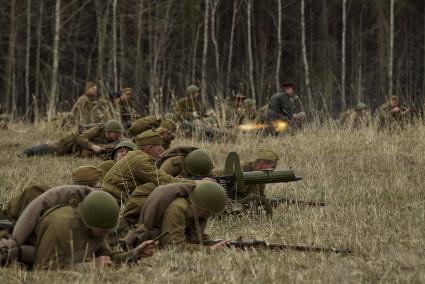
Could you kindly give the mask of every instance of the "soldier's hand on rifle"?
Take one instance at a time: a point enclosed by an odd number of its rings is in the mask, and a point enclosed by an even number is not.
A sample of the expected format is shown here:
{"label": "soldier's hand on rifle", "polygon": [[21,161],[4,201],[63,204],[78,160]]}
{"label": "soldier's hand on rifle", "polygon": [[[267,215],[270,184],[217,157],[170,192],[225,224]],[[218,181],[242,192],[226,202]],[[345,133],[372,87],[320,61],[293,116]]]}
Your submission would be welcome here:
{"label": "soldier's hand on rifle", "polygon": [[195,184],[198,185],[204,182],[217,182],[214,178],[208,177],[206,177],[200,180],[195,180]]}
{"label": "soldier's hand on rifle", "polygon": [[95,263],[96,267],[99,267],[108,266],[112,264],[111,258],[108,256],[100,256],[95,258]]}
{"label": "soldier's hand on rifle", "polygon": [[135,254],[140,257],[149,257],[153,256],[156,250],[158,243],[158,241],[149,240],[144,242],[143,242],[138,246],[135,249]]}
{"label": "soldier's hand on rifle", "polygon": [[104,147],[94,144],[90,147],[94,152],[98,153],[106,150]]}
{"label": "soldier's hand on rifle", "polygon": [[221,241],[215,244],[210,246],[210,250],[220,250],[226,248],[226,247],[229,242],[229,240],[225,240]]}

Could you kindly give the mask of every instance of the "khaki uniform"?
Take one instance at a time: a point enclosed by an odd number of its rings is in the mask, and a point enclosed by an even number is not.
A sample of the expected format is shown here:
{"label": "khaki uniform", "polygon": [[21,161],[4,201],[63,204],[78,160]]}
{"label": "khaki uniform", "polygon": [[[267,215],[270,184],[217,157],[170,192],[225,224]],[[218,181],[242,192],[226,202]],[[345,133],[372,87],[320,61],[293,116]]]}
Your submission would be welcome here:
{"label": "khaki uniform", "polygon": [[148,116],[138,119],[132,123],[131,127],[129,128],[129,132],[132,136],[136,136],[147,130],[158,127],[160,126],[161,120],[159,117],[152,115],[153,116]]}
{"label": "khaki uniform", "polygon": [[91,156],[95,153],[89,148],[94,144],[102,146],[106,148],[108,152],[112,151],[119,142],[119,140],[117,141],[111,142],[106,139],[104,125],[100,125],[91,128],[83,132],[75,138],[75,142],[78,146],[78,156],[85,157]]}
{"label": "khaki uniform", "polygon": [[167,159],[161,164],[160,169],[167,173],[175,177],[178,176],[185,177],[189,177],[190,173],[187,171],[186,166],[185,157],[183,156],[174,156],[176,157],[171,157]]}
{"label": "khaki uniform", "polygon": [[[143,209],[141,218],[150,237],[157,235],[162,232],[169,231],[169,234],[160,240],[160,245],[164,247],[170,245],[177,245],[184,249],[198,250],[203,248],[193,243],[199,243],[197,235],[194,217],[189,207],[191,203],[188,197],[196,185],[192,185],[179,183],[166,185],[156,189],[146,201]],[[206,227],[207,219],[199,218],[199,229],[204,241],[209,237],[204,234]],[[177,189],[178,193],[175,192]]]}
{"label": "khaki uniform", "polygon": [[88,261],[97,256],[114,256],[104,238],[96,238],[91,236],[88,227],[87,229],[78,214],[77,209],[70,206],[65,206],[53,210],[44,215],[39,222],[35,234],[36,238],[35,247],[35,258],[34,265],[39,267],[60,268],[74,264]]}
{"label": "khaki uniform", "polygon": [[113,160],[106,160],[95,166],[102,171],[102,174],[101,179],[103,179],[108,171],[115,165],[117,161]]}
{"label": "khaki uniform", "polygon": [[138,187],[133,191],[129,197],[127,202],[123,210],[123,216],[126,220],[128,225],[136,225],[139,221],[141,211],[146,200],[149,195],[157,186],[152,183],[148,183],[142,185]]}
{"label": "khaki uniform", "polygon": [[[173,177],[162,170],[157,169],[155,165],[155,161],[152,157],[140,150],[130,152],[121,160],[116,163],[105,176],[102,183],[102,189],[108,192],[114,196],[120,204],[123,200],[126,201],[128,197],[137,187],[146,183],[151,183],[158,185],[176,182],[186,182],[184,179]],[[187,182],[193,182],[188,180],[187,180]]]}
{"label": "khaki uniform", "polygon": [[79,98],[74,105],[71,110],[71,112],[73,115],[77,124],[90,124],[95,122],[93,121],[92,120],[92,111],[96,105],[96,102],[92,100],[85,94],[84,94],[79,97]]}
{"label": "khaki uniform", "polygon": [[392,108],[390,102],[391,101],[388,101],[380,107],[378,114],[378,125],[379,129],[382,129],[387,128],[390,130],[394,130],[399,129],[404,127],[407,122],[407,117],[408,111],[404,108],[400,106],[398,107],[402,110],[399,112],[391,112]]}
{"label": "khaki uniform", "polygon": [[340,125],[345,127],[352,128],[357,128],[364,127],[368,126],[371,119],[370,113],[367,111],[348,110],[340,114],[339,121]]}
{"label": "khaki uniform", "polygon": [[188,120],[192,120],[194,119],[193,114],[193,112],[197,112],[201,115],[202,112],[201,103],[198,99],[195,99],[191,96],[187,96],[178,100],[176,107],[176,112],[179,116],[181,119]]}
{"label": "khaki uniform", "polygon": [[27,205],[37,197],[52,187],[45,185],[30,185],[24,189],[22,193],[15,197],[11,199],[8,203],[7,209],[5,213],[6,213],[11,220],[17,220]]}
{"label": "khaki uniform", "polygon": [[119,109],[114,108],[113,106],[107,98],[103,97],[102,97],[94,104],[93,109],[91,111],[91,122],[94,123],[105,123],[111,119],[120,120],[120,116]]}

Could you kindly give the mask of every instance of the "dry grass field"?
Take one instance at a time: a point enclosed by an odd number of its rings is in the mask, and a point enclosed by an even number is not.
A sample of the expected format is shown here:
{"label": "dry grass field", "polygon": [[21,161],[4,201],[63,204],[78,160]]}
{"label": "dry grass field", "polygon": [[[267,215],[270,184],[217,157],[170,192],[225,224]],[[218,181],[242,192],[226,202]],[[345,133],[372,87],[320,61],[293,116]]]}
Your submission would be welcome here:
{"label": "dry grass field", "polygon": [[[313,283],[425,283],[425,126],[419,125],[394,134],[378,132],[374,129],[348,130],[337,129],[331,126],[307,129],[295,135],[275,139],[244,135],[234,144],[205,143],[194,140],[178,139],[176,143],[192,144],[209,150],[217,166],[222,167],[227,151],[234,150],[240,153],[243,160],[249,160],[257,147],[268,147],[277,151],[281,159],[278,169],[292,167],[303,180],[295,183],[269,185],[266,192],[267,196],[326,201],[327,207],[279,206],[271,219],[264,216],[230,217],[209,222],[208,232],[215,238],[229,238],[262,239],[268,242],[351,248],[355,251],[352,255],[342,255],[285,251],[238,251],[231,249],[212,254],[179,252],[172,250],[159,251],[155,256],[145,260],[142,265],[131,267],[124,266],[83,272],[67,271],[26,271],[18,267],[0,268],[0,283],[142,283]],[[99,161],[88,159],[74,159],[63,157],[39,157],[24,159],[16,155],[28,146],[58,138],[60,133],[40,127],[36,130],[28,125],[11,124],[10,130],[0,131],[0,203],[4,203],[30,183],[40,183],[54,186],[69,183],[71,170],[80,165],[96,165]]]}

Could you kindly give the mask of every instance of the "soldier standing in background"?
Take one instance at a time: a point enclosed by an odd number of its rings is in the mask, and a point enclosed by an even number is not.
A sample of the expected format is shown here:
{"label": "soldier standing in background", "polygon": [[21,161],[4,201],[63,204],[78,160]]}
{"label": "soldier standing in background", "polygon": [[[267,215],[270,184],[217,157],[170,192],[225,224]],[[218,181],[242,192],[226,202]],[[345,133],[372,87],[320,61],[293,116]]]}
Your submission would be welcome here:
{"label": "soldier standing in background", "polygon": [[282,83],[282,92],[277,93],[272,96],[269,102],[266,117],[266,122],[271,126],[277,121],[285,121],[289,123],[292,127],[300,127],[305,118],[305,114],[302,110],[301,104],[299,99],[295,92],[294,88],[294,84],[290,83]]}
{"label": "soldier standing in background", "polygon": [[96,105],[97,87],[95,83],[91,82],[87,82],[85,85],[85,91],[83,95],[81,95],[72,108],[71,111],[75,119],[76,125],[85,124],[90,124],[95,122],[92,119],[92,110]]}
{"label": "soldier standing in background", "polygon": [[186,96],[178,100],[176,107],[176,112],[181,119],[190,121],[196,119],[200,119],[203,115],[201,103],[200,98],[201,100],[201,95],[199,87],[193,85],[187,86]]}

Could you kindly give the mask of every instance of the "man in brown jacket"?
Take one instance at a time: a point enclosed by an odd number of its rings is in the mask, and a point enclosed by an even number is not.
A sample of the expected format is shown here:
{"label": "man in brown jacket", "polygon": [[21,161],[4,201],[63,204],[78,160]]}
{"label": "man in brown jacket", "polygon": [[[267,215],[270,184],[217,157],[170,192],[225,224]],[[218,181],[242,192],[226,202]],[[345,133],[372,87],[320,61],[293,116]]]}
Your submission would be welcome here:
{"label": "man in brown jacket", "polygon": [[104,124],[100,124],[93,127],[80,133],[73,134],[73,133],[67,135],[58,141],[51,143],[47,143],[38,145],[25,149],[22,155],[28,157],[38,155],[68,155],[73,154],[77,156],[86,157],[94,155],[100,155],[105,154],[107,155],[111,152],[122,137],[123,129],[122,125],[117,120],[111,120]]}
{"label": "man in brown jacket", "polygon": [[85,86],[85,91],[83,95],[81,95],[72,108],[71,111],[75,119],[77,125],[82,124],[90,124],[95,122],[92,119],[92,110],[96,105],[97,87],[95,83],[91,82],[87,82]]}
{"label": "man in brown jacket", "polygon": [[193,183],[193,181],[185,180],[174,177],[157,168],[154,161],[159,157],[164,150],[163,145],[164,142],[159,133],[153,130],[148,130],[136,136],[134,140],[139,150],[131,151],[121,160],[116,163],[109,171],[104,178],[102,185],[102,189],[112,194],[120,204],[126,202],[129,196],[137,187],[147,183],[151,183],[158,185],[176,182],[186,182]]}

